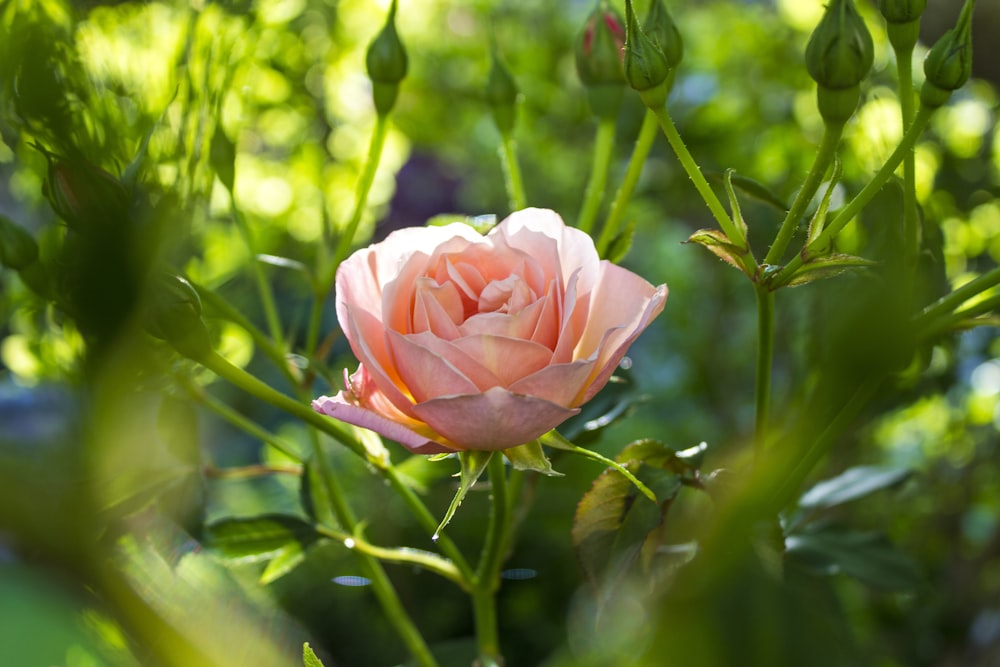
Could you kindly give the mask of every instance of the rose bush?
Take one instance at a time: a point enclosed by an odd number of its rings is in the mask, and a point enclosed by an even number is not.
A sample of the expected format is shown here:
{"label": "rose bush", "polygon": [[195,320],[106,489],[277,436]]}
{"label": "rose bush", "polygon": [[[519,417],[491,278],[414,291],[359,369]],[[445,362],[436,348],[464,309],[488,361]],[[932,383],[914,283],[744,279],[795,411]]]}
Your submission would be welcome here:
{"label": "rose bush", "polygon": [[605,385],[631,343],[664,308],[667,285],[654,286],[632,272],[599,258],[590,236],[566,225],[554,211],[528,208],[511,215],[484,236],[465,224],[404,229],[393,233],[382,242],[356,252],[339,266],[336,279],[337,319],[361,365],[353,375],[345,374],[345,391],[313,401],[315,411],[378,432],[419,454],[471,449],[501,450],[530,442],[573,415]]}

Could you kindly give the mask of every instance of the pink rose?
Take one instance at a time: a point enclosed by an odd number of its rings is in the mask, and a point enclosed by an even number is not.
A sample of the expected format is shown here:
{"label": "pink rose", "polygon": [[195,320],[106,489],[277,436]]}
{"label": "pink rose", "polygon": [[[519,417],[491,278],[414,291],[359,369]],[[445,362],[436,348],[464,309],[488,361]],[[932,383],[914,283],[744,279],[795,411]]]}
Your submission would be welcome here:
{"label": "pink rose", "polygon": [[554,211],[528,208],[513,214],[483,236],[465,224],[404,229],[393,233],[384,241],[356,252],[341,265],[336,276],[337,318],[361,366],[345,380],[346,390],[314,400],[313,408],[320,413],[372,430],[420,454],[464,450],[500,450],[529,443],[573,415],[604,386],[633,341],[664,308],[667,286],[655,287],[632,272],[599,258],[590,235],[565,225]]}

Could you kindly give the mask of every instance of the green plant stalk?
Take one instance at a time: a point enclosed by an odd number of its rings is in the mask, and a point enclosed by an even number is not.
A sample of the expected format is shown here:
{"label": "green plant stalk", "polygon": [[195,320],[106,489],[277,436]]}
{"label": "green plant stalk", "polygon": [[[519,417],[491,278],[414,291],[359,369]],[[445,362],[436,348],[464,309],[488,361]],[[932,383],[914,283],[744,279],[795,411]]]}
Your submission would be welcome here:
{"label": "green plant stalk", "polygon": [[[743,247],[748,247],[742,232],[726,212],[722,204],[714,192],[681,138],[665,106],[654,108],[657,121],[684,169],[720,227],[733,244]],[[751,254],[747,252],[742,261],[751,263],[749,274],[753,275],[756,266]]]}
{"label": "green plant stalk", "polygon": [[822,457],[828,453],[837,440],[850,426],[875,394],[884,379],[881,375],[872,375],[860,384],[850,398],[823,431],[810,444],[802,456],[795,458],[790,469],[782,473],[770,497],[770,509],[776,512],[783,508],[794,498],[796,493],[809,474]]}
{"label": "green plant stalk", "polygon": [[604,256],[620,229],[625,210],[635,190],[644,165],[657,135],[658,125],[656,115],[652,110],[647,110],[642,123],[623,181],[616,195],[607,218],[601,231],[597,244],[599,255]]}
{"label": "green plant stalk", "polygon": [[505,553],[510,514],[508,505],[505,460],[501,453],[494,453],[488,464],[488,471],[491,488],[491,508],[487,532],[476,573],[475,585],[472,593],[477,641],[479,649],[479,666],[502,665],[496,610],[496,594],[500,581],[499,575]]}
{"label": "green plant stalk", "polygon": [[756,415],[754,449],[756,461],[762,461],[769,423],[769,411],[772,369],[773,363],[775,318],[774,305],[774,293],[766,287],[755,283],[755,292],[757,304],[758,326],[757,356],[755,394]]}
{"label": "green plant stalk", "polygon": [[[911,297],[913,275],[915,271],[918,257],[920,234],[916,195],[915,174],[915,153],[912,148],[905,154],[903,162],[903,237],[904,283],[906,287],[906,299]],[[907,129],[914,120],[914,94],[912,76],[912,54],[913,50],[912,46],[908,51],[897,50],[896,54],[902,125]]]}
{"label": "green plant stalk", "polygon": [[929,121],[934,109],[922,106],[894,151],[868,184],[846,205],[820,234],[776,274],[771,284],[773,289],[786,284],[813,250],[828,247],[836,236],[874,197],[896,170],[908,152],[912,152],[913,147]]}
{"label": "green plant stalk", "polygon": [[984,292],[1000,283],[1000,267],[997,267],[961,286],[925,308],[918,319],[918,323],[925,323],[954,311],[960,306],[973,297]]}
{"label": "green plant stalk", "polygon": [[918,338],[922,340],[930,340],[942,334],[951,332],[958,328],[968,324],[975,318],[995,310],[1000,306],[1000,295],[994,295],[952,314],[939,317],[925,324],[918,333]]}
{"label": "green plant stalk", "polygon": [[328,268],[318,286],[324,296],[332,286],[336,268],[348,255],[365,208],[381,157],[388,128],[388,115],[379,115],[377,118],[366,161],[359,181],[356,187],[354,210],[346,228],[339,237],[334,256],[332,267]]}
{"label": "green plant stalk", "polygon": [[615,135],[615,117],[600,118],[596,133],[591,171],[585,193],[585,197],[576,226],[584,232],[591,233],[604,194],[611,162]]}
{"label": "green plant stalk", "polygon": [[776,264],[780,261],[799,224],[802,217],[819,187],[833,159],[843,133],[844,123],[832,123],[825,126],[823,136],[812,166],[783,221],[774,242],[764,260],[764,264]]}
{"label": "green plant stalk", "polygon": [[231,210],[241,235],[247,248],[251,255],[250,265],[264,312],[270,335],[276,346],[280,349],[284,349],[284,338],[275,303],[273,292],[269,283],[257,258],[258,252],[248,223],[245,217],[235,204],[234,195],[231,194]]}
{"label": "green plant stalk", "polygon": [[291,384],[296,385],[302,380],[297,367],[289,363],[287,356],[269,337],[227,301],[212,290],[196,283],[192,284],[202,301],[217,312],[221,317],[234,323],[248,333],[255,344],[277,367]]}
{"label": "green plant stalk", "polygon": [[[390,623],[398,634],[417,663],[423,667],[437,667],[437,663],[423,637],[405,609],[383,567],[374,555],[359,548],[355,548],[355,555],[365,575],[371,582],[372,589],[379,601]],[[329,465],[318,438],[313,438],[313,457],[319,476],[323,481],[326,497],[330,504],[330,509],[340,525],[351,534],[357,534],[358,523]]]}
{"label": "green plant stalk", "polygon": [[509,203],[512,212],[526,208],[527,202],[523,182],[517,155],[517,145],[510,132],[501,134],[501,143],[499,151]]}
{"label": "green plant stalk", "polygon": [[267,444],[298,463],[303,463],[302,457],[293,446],[209,394],[201,387],[194,384],[190,379],[178,374],[175,379],[185,390],[190,396],[231,424],[257,439]]}

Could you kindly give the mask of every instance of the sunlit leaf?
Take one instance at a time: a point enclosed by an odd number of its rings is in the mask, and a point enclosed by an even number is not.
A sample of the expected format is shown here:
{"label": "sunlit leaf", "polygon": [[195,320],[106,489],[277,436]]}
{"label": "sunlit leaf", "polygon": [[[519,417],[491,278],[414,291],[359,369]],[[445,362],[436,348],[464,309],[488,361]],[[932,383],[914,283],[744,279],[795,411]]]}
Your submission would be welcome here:
{"label": "sunlit leaf", "polygon": [[851,576],[875,588],[886,590],[913,590],[921,584],[921,577],[912,559],[897,549],[882,534],[856,532],[833,526],[823,526],[791,535],[785,539],[786,559],[818,574],[831,575],[841,573]]}
{"label": "sunlit leaf", "polygon": [[[815,214],[811,220],[808,228],[807,239],[807,244],[813,243],[823,230],[832,197],[841,174],[841,162],[839,157],[835,156],[832,176]],[[826,252],[829,248],[820,248],[818,250]]]}
{"label": "sunlit leaf", "polygon": [[305,552],[300,542],[289,542],[272,558],[262,573],[258,581],[262,585],[267,585],[278,579],[291,571],[305,560]]}
{"label": "sunlit leaf", "polygon": [[733,181],[735,174],[734,169],[727,169],[724,175],[724,184],[729,200],[733,220],[737,225],[742,237],[738,245],[741,247],[746,247],[747,243],[748,228],[742,213],[739,202],[733,187]]}
{"label": "sunlit leaf", "polygon": [[703,246],[718,257],[735,268],[743,272],[742,259],[747,253],[747,249],[733,243],[721,230],[703,229],[697,231],[687,239],[686,243],[695,243]]}
{"label": "sunlit leaf", "polygon": [[506,449],[503,453],[513,466],[517,470],[538,472],[550,476],[563,476],[553,469],[551,463],[544,452],[540,441],[536,440],[527,444],[512,448]]}
{"label": "sunlit leaf", "polygon": [[299,261],[284,257],[267,254],[258,254],[256,257],[259,262],[280,268],[284,268],[301,272],[307,276],[311,276],[311,272],[306,265]]}
{"label": "sunlit leaf", "polygon": [[308,643],[303,643],[303,667],[324,667],[323,663],[316,655]]}
{"label": "sunlit leaf", "polygon": [[494,452],[488,451],[467,450],[459,453],[458,457],[460,462],[460,483],[445,515],[435,532],[433,539],[435,539],[448,524],[463,501],[468,492],[483,473]]}
{"label": "sunlit leaf", "polygon": [[406,485],[420,493],[427,493],[436,482],[452,475],[453,468],[442,462],[451,456],[446,454],[443,458],[424,455],[412,455],[394,466],[398,476]]}
{"label": "sunlit leaf", "polygon": [[886,466],[859,466],[848,469],[837,477],[817,483],[799,499],[799,506],[806,508],[826,508],[852,501],[882,490],[898,485],[910,477],[912,472],[909,468]]}
{"label": "sunlit leaf", "polygon": [[304,548],[319,538],[312,525],[295,516],[271,514],[254,517],[226,519],[209,524],[205,529],[204,540],[207,546],[225,560],[237,562],[257,562],[274,558],[282,554],[292,543]]}

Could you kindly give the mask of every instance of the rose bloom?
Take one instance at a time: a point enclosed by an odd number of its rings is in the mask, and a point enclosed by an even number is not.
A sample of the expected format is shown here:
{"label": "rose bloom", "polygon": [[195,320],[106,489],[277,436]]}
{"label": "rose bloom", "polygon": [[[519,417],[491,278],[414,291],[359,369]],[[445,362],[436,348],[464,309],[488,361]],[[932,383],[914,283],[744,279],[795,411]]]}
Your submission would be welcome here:
{"label": "rose bloom", "polygon": [[370,429],[421,454],[465,450],[501,450],[529,443],[573,415],[605,385],[632,342],[665,307],[667,285],[655,287],[637,275],[598,256],[591,236],[565,224],[554,211],[528,208],[513,214],[484,236],[465,224],[403,229],[392,233],[382,242],[356,252],[339,266],[336,278],[337,318],[361,366],[345,380],[346,389],[332,397],[324,396],[313,401],[314,410],[345,422]]}

